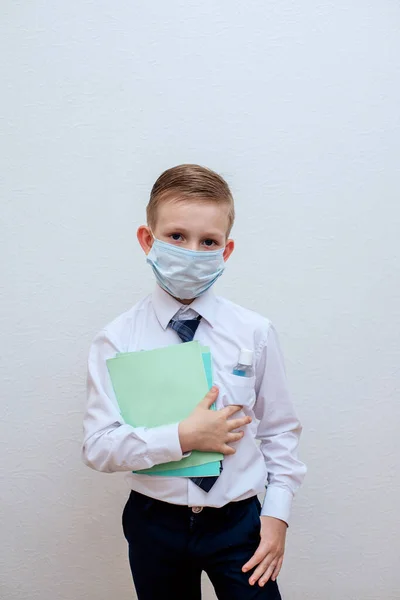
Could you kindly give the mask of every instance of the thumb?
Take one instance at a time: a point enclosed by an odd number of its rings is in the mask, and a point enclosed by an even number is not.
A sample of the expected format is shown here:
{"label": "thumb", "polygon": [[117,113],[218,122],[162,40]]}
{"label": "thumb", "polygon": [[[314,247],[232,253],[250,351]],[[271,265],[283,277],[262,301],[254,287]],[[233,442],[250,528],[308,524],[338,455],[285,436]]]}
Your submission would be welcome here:
{"label": "thumb", "polygon": [[199,407],[201,407],[205,409],[210,409],[212,405],[216,400],[218,396],[219,391],[217,387],[213,386],[199,404]]}

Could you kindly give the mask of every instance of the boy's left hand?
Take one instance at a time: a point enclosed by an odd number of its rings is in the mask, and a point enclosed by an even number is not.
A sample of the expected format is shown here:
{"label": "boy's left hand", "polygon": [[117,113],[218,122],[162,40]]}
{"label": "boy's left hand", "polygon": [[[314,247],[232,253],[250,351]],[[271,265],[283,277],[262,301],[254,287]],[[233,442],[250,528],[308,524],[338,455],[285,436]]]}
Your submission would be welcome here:
{"label": "boy's left hand", "polygon": [[260,533],[261,541],[256,551],[252,557],[243,567],[243,572],[246,572],[257,566],[249,581],[250,585],[254,585],[257,581],[261,587],[271,578],[274,582],[278,576],[282,566],[284,554],[287,525],[284,521],[268,516],[260,516],[261,528]]}

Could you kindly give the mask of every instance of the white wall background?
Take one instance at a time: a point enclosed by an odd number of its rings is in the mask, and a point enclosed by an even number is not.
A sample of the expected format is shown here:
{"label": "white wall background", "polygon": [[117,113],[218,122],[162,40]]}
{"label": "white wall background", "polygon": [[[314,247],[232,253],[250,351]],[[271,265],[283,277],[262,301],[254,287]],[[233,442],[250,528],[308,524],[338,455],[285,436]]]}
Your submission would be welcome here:
{"label": "white wall background", "polygon": [[399,472],[399,354],[400,298],[399,289],[400,5],[394,0],[232,2],[218,0],[132,2],[107,0],[56,2],[3,0],[1,8],[1,187],[2,247],[1,374],[2,378],[0,600],[129,600],[133,595],[119,517],[128,492],[120,478],[93,473],[80,464],[81,419],[85,401],[85,365],[88,346],[96,331],[152,288],[152,279],[135,239],[152,183],[163,169],[182,162],[199,162],[220,171],[230,183],[237,201],[236,253],[218,289],[223,294],[270,317],[281,333],[291,386],[305,429],[301,453],[310,471],[296,502],[281,585],[285,600],[391,600],[400,599]]}

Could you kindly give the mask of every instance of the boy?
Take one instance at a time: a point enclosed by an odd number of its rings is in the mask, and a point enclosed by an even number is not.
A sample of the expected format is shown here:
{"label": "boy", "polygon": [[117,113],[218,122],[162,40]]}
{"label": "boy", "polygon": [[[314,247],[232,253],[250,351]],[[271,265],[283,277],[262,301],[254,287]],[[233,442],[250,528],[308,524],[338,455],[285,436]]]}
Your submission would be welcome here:
{"label": "boy", "polygon": [[[147,209],[147,225],[139,227],[137,236],[158,281],[154,292],[107,326],[95,339],[90,351],[88,367],[88,406],[84,421],[83,459],[90,467],[103,472],[126,471],[131,493],[123,514],[123,530],[129,545],[129,560],[139,600],[197,600],[201,598],[200,579],[202,570],[206,571],[220,600],[276,600],[281,598],[276,581],[282,565],[287,525],[292,499],[305,474],[305,467],[296,456],[301,428],[287,392],[283,362],[275,331],[269,321],[254,313],[213,294],[212,285],[221,274],[234,248],[234,241],[228,237],[234,221],[233,199],[227,183],[213,171],[196,165],[182,165],[165,171],[154,184]],[[116,403],[105,362],[119,352],[146,350],[188,341],[194,338],[211,349],[215,385],[189,417],[182,422],[152,429],[134,428],[123,422]],[[222,452],[224,456],[220,477],[202,478],[155,477],[131,473],[161,463],[180,460],[193,450]],[[254,376],[240,377],[231,373],[243,348],[253,350]],[[257,497],[268,485],[262,509]],[[209,410],[213,402],[217,403],[217,411]]]}

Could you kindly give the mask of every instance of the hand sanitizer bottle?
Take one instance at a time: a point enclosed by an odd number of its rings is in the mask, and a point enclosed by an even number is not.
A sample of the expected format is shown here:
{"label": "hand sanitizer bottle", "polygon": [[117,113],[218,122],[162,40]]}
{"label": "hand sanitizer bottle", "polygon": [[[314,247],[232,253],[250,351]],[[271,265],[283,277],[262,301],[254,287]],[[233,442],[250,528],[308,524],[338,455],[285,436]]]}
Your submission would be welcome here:
{"label": "hand sanitizer bottle", "polygon": [[232,373],[237,376],[246,377],[251,377],[254,375],[253,362],[253,351],[246,349],[241,349],[238,364],[234,368]]}

